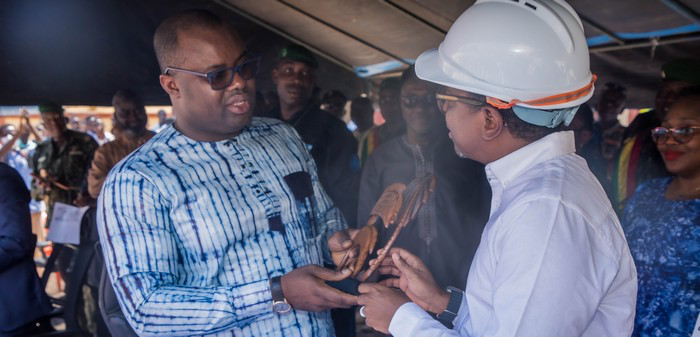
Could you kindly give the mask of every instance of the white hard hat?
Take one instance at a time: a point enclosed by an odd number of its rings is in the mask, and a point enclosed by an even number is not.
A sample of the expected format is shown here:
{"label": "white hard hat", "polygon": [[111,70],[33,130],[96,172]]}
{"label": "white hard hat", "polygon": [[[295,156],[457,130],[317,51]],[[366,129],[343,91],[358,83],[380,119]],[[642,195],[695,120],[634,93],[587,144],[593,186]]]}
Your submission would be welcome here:
{"label": "white hard hat", "polygon": [[455,22],[438,48],[421,53],[416,62],[416,73],[419,78],[447,86],[487,96],[489,103],[500,108],[518,106],[532,109],[551,109],[574,108],[588,100],[593,95],[595,76],[590,73],[588,48],[580,19],[568,4],[560,0],[477,0],[475,4],[464,12]]}

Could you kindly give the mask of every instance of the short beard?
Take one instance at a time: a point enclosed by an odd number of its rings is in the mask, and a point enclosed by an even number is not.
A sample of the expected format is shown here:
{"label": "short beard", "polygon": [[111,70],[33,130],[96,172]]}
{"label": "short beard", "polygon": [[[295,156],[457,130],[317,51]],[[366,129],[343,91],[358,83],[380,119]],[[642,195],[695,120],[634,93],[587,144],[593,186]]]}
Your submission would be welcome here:
{"label": "short beard", "polygon": [[132,139],[140,136],[144,134],[146,130],[145,125],[144,126],[140,126],[133,128],[124,126],[119,123],[115,123],[117,124],[115,125],[126,138],[130,138]]}

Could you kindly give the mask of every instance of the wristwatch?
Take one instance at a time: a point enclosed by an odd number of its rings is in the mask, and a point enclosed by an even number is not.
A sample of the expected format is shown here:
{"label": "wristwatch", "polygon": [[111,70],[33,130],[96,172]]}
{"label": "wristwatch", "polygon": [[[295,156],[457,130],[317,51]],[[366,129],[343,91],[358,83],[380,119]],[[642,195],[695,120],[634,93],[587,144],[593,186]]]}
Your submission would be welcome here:
{"label": "wristwatch", "polygon": [[438,320],[444,323],[451,324],[457,316],[464,295],[463,291],[457,288],[449,286],[446,289],[450,296],[448,304],[446,309],[441,313],[436,316]]}
{"label": "wristwatch", "polygon": [[277,276],[270,279],[270,286],[272,301],[271,309],[278,314],[285,314],[290,312],[292,308],[285,298],[283,292],[281,282],[281,276]]}

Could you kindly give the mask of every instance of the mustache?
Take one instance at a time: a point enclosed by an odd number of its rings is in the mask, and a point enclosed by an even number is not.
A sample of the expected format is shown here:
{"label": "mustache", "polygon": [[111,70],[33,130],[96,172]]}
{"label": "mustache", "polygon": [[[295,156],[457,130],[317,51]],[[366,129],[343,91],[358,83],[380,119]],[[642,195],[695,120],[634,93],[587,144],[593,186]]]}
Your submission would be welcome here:
{"label": "mustache", "polygon": [[245,89],[236,89],[228,94],[224,98],[225,101],[229,101],[232,97],[239,95],[246,97],[249,101],[250,100],[252,99],[250,98],[255,96],[251,94],[251,91],[247,88],[243,88]]}

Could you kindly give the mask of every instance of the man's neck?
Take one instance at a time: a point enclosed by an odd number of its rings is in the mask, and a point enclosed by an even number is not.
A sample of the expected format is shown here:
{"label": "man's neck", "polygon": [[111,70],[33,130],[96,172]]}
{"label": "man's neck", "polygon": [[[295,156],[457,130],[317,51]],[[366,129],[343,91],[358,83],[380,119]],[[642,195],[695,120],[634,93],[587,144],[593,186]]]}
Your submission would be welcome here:
{"label": "man's neck", "polygon": [[145,134],[146,130],[145,128],[136,131],[132,130],[123,130],[121,133],[121,138],[127,141],[131,141],[136,140],[140,138]]}
{"label": "man's neck", "polygon": [[281,103],[280,106],[280,113],[283,120],[287,121],[291,120],[294,116],[306,106],[306,104],[299,104],[291,105]]}
{"label": "man's neck", "polygon": [[392,135],[402,134],[405,128],[405,124],[402,122],[387,122],[384,124],[388,133]]}
{"label": "man's neck", "polygon": [[181,119],[177,119],[173,125],[175,129],[187,137],[193,140],[200,142],[216,142],[225,140],[230,139],[237,136],[241,133],[242,129],[235,132],[225,133],[219,133],[215,134],[208,132],[202,132],[198,130],[194,129],[184,129],[179,126],[178,121]]}
{"label": "man's neck", "polygon": [[483,151],[488,153],[487,157],[481,162],[487,164],[498,160],[530,144],[534,142],[525,140],[515,137],[508,132],[506,132],[492,142],[491,142],[489,151]]}
{"label": "man's neck", "polygon": [[412,132],[409,130],[406,134],[406,140],[409,144],[413,145],[417,145],[422,147],[430,144],[434,137],[435,136],[430,133],[421,134]]}

